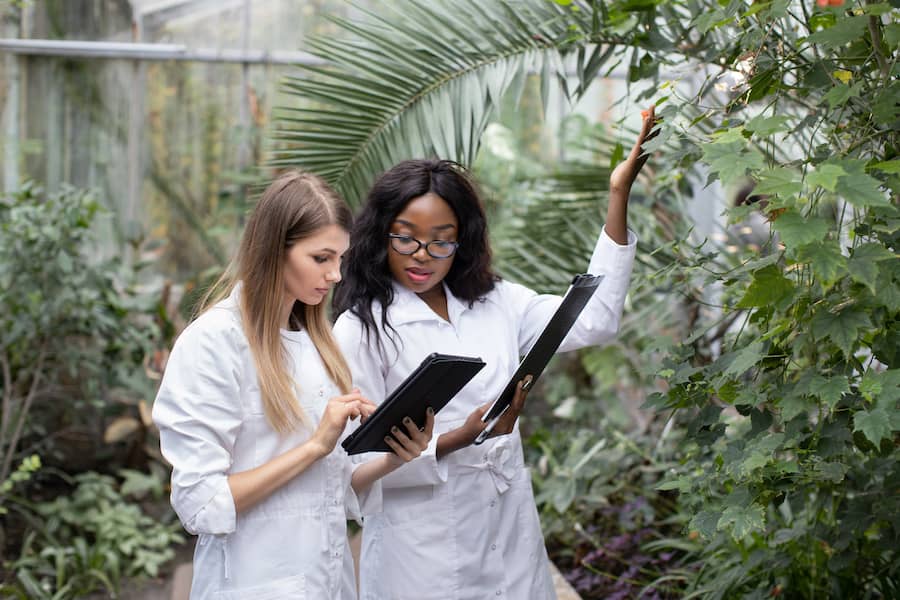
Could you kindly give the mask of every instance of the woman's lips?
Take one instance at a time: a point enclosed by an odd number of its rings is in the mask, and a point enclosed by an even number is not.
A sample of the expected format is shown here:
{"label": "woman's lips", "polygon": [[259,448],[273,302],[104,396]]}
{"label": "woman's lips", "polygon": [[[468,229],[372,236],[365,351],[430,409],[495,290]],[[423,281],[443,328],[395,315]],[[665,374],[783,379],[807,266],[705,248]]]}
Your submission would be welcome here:
{"label": "woman's lips", "polygon": [[414,268],[407,268],[406,272],[409,278],[415,283],[423,283],[427,281],[430,277],[432,273],[428,271],[422,269]]}

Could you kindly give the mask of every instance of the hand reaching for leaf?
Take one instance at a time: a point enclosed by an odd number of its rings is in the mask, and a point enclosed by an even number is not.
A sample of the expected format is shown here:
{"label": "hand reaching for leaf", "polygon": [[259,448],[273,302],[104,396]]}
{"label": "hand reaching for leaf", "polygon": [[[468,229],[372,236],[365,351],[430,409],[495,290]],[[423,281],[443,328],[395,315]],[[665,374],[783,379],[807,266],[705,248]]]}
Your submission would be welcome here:
{"label": "hand reaching for leaf", "polygon": [[641,110],[642,124],[638,138],[627,157],[615,167],[610,176],[609,201],[606,223],[606,234],[620,245],[628,243],[627,226],[627,205],[632,185],[649,157],[643,149],[643,145],[658,134],[658,130],[653,130],[656,124],[655,107],[651,106],[648,110]]}
{"label": "hand reaching for leaf", "polygon": [[648,110],[641,110],[642,126],[638,138],[628,156],[614,168],[610,176],[610,190],[612,195],[614,190],[621,190],[627,195],[637,176],[650,155],[642,150],[643,144],[656,136],[658,130],[654,131],[655,119],[655,107],[651,106]]}

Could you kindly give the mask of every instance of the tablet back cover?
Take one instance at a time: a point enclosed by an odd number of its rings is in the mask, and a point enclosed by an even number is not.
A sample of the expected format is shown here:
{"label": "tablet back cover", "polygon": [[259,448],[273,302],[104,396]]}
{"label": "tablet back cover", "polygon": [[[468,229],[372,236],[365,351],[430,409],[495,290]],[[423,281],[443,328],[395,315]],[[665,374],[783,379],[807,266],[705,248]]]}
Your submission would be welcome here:
{"label": "tablet back cover", "polygon": [[437,414],[486,364],[479,358],[432,353],[395,389],[366,421],[342,442],[342,447],[351,455],[366,452],[392,452],[384,439],[394,425],[405,431],[401,420],[408,415],[419,427],[425,426],[427,406],[431,406]]}

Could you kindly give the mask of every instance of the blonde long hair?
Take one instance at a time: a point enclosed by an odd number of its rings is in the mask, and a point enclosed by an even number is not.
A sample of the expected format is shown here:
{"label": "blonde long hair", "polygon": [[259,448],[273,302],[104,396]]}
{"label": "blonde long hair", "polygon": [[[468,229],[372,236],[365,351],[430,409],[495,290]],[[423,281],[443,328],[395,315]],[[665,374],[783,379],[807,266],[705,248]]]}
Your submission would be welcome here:
{"label": "blonde long hair", "polygon": [[[284,433],[303,425],[309,427],[310,421],[297,400],[297,386],[288,369],[288,357],[281,338],[281,311],[285,293],[284,266],[288,249],[295,243],[316,233],[322,226],[337,225],[349,232],[352,224],[352,212],[335,191],[316,175],[293,171],[279,177],[265,190],[247,222],[237,255],[227,270],[205,295],[200,305],[202,312],[230,294],[241,281],[239,306],[243,327],[255,363],[263,406],[268,420],[275,430]],[[296,300],[290,316],[291,325],[304,328],[318,351],[328,375],[342,393],[349,393],[351,386],[350,370],[333,336],[325,300],[317,305],[308,305]]]}

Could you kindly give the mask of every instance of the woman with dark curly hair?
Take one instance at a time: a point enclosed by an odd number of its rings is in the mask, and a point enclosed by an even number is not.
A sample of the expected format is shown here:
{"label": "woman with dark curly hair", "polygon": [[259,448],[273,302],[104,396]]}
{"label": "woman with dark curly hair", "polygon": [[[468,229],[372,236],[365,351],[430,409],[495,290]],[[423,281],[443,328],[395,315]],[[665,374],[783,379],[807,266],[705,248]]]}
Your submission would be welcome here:
{"label": "woman with dark curly hair", "polygon": [[[383,511],[366,515],[360,564],[360,595],[363,600],[482,600],[488,597],[541,600],[555,597],[529,475],[516,422],[527,392],[521,381],[511,406],[483,445],[472,444],[484,427],[481,417],[506,384],[561,300],[500,279],[492,270],[486,218],[476,186],[461,166],[447,160],[410,160],[398,164],[377,179],[354,226],[341,284],[336,289],[335,306],[340,315],[333,331],[351,367],[354,383],[366,397],[379,404],[432,352],[481,357],[487,364],[436,417],[433,436],[426,451],[382,479]],[[611,173],[608,217],[587,271],[606,277],[559,348],[564,351],[605,343],[615,337],[623,308],[636,247],[635,235],[627,230],[626,216],[629,191],[646,158],[640,147],[652,133],[654,110],[646,111],[640,136],[629,156]]]}

